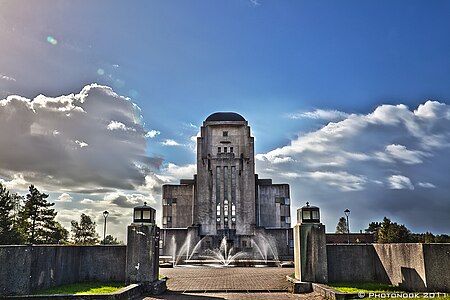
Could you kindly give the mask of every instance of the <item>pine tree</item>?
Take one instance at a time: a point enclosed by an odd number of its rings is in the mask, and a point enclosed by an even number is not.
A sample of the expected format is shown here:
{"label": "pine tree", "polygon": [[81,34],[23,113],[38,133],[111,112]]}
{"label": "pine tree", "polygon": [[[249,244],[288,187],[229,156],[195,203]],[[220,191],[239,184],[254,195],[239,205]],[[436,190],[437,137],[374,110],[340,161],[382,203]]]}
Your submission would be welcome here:
{"label": "pine tree", "polygon": [[381,223],[379,222],[371,222],[370,224],[369,222],[369,227],[366,229],[365,230],[366,233],[372,233],[374,237],[374,242],[377,243],[378,241],[378,231],[381,227]]}
{"label": "pine tree", "polygon": [[80,217],[80,222],[73,220],[71,222],[72,239],[75,244],[88,245],[93,245],[99,243],[99,236],[96,231],[96,223],[91,220],[91,218],[83,213]]}
{"label": "pine tree", "polygon": [[343,233],[347,233],[348,229],[346,219],[345,217],[340,217],[340,218],[336,227],[336,233],[343,234]]}
{"label": "pine tree", "polygon": [[15,221],[15,204],[17,199],[17,201],[21,198],[15,194],[11,194],[0,182],[0,244],[21,244],[23,241],[22,237],[17,227],[17,223]]}
{"label": "pine tree", "polygon": [[366,229],[366,232],[370,232],[375,234],[375,242],[380,243],[405,243],[413,241],[413,236],[410,231],[406,227],[406,226],[402,224],[400,225],[395,222],[391,222],[390,218],[384,217],[383,221],[379,223],[377,222],[373,222],[369,224],[369,228]]}
{"label": "pine tree", "polygon": [[21,213],[21,227],[23,232],[27,237],[28,242],[32,244],[51,244],[62,243],[66,241],[68,236],[68,232],[60,223],[55,220],[57,214],[55,210],[51,208],[54,204],[47,201],[48,195],[39,191],[34,185],[30,185],[29,192],[26,196],[25,204]]}

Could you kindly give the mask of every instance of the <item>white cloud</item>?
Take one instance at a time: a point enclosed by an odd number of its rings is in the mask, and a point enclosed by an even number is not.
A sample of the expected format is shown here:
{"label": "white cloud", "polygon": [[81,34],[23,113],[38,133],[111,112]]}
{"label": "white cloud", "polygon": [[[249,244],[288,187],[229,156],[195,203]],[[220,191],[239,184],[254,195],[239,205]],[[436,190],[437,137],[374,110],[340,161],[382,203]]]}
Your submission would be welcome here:
{"label": "white cloud", "polygon": [[194,135],[190,136],[188,143],[187,141],[187,146],[192,152],[196,153],[197,149],[197,138],[200,137],[200,131],[198,131],[196,135]]}
{"label": "white cloud", "polygon": [[428,155],[422,151],[418,151],[408,150],[404,145],[392,144],[385,147],[385,152],[379,152],[376,154],[379,159],[386,162],[392,162],[395,160],[400,161],[406,164],[419,164],[423,162],[423,157]]}
{"label": "white cloud", "polygon": [[330,172],[314,171],[312,172],[303,172],[299,173],[291,172],[281,173],[281,175],[287,178],[307,178],[311,179],[316,182],[315,185],[326,185],[338,188],[341,191],[347,192],[348,191],[356,191],[363,190],[367,180],[364,176],[353,175],[346,172]]}
{"label": "white cloud", "polygon": [[0,74],[0,78],[4,80],[16,82],[16,79],[10,76]]}
{"label": "white cloud", "polygon": [[310,119],[317,119],[321,120],[332,121],[341,120],[346,118],[350,115],[348,114],[340,111],[334,110],[329,110],[317,109],[313,111],[312,111],[289,114],[288,117],[292,119],[301,119],[305,118]]}
{"label": "white cloud", "polygon": [[95,201],[91,199],[86,198],[80,201],[81,204],[91,205],[94,205],[98,203],[98,201]]}
{"label": "white cloud", "polygon": [[444,103],[440,103],[436,101],[427,101],[426,103],[422,104],[420,104],[418,108],[414,111],[414,114],[419,117],[426,119],[437,119],[444,118],[449,119],[450,117],[450,108]]}
{"label": "white cloud", "polygon": [[81,149],[82,148],[87,147],[88,145],[87,143],[82,141],[76,140],[75,139],[75,143],[79,145]]}
{"label": "white cloud", "polygon": [[62,193],[60,196],[59,195],[55,201],[56,202],[72,202],[73,198],[72,196],[67,193]]}
{"label": "white cloud", "polygon": [[[353,223],[363,229],[367,227],[368,222],[382,220],[384,215],[389,216],[396,214],[408,227],[419,226],[416,212],[426,210],[428,214],[441,214],[442,219],[450,220],[447,188],[450,184],[450,180],[447,175],[450,164],[448,153],[450,149],[450,105],[433,101],[428,101],[412,110],[405,105],[381,105],[366,114],[350,114],[341,121],[332,122],[316,130],[300,134],[285,145],[267,152],[256,155],[256,169],[261,178],[272,178],[274,183],[289,183],[293,208],[301,206],[307,201],[321,207],[327,222],[328,229],[335,226],[345,207],[360,213]],[[434,221],[442,231],[450,225],[450,221]],[[430,201],[430,205],[424,208],[423,201]],[[425,227],[431,225],[425,221],[419,225]]]}
{"label": "white cloud", "polygon": [[112,131],[114,130],[131,131],[136,131],[136,129],[131,127],[127,127],[124,123],[112,120],[107,126],[107,129]]}
{"label": "white cloud", "polygon": [[8,190],[15,190],[13,191],[21,190],[25,190],[27,189],[29,185],[25,179],[24,180],[24,175],[20,173],[15,173],[17,174],[13,174],[12,178],[9,180],[7,180],[0,178],[0,183],[5,186]]}
{"label": "white cloud", "polygon": [[410,178],[407,177],[402,175],[393,175],[388,178],[389,187],[392,189],[405,189],[414,190],[414,187],[412,183],[411,182]]}
{"label": "white cloud", "polygon": [[437,187],[433,184],[428,182],[418,182],[417,185],[423,188],[435,188]]}
{"label": "white cloud", "polygon": [[181,146],[183,145],[179,143],[174,140],[170,139],[167,139],[162,142],[161,143],[162,145],[167,146]]}
{"label": "white cloud", "polygon": [[196,169],[196,164],[189,164],[181,166],[171,163],[168,164],[168,165],[162,168],[161,173],[162,174],[167,176],[162,178],[166,181],[172,181],[172,182],[176,181],[180,179],[189,179],[193,177],[193,176],[196,172],[197,168]]}
{"label": "white cloud", "polygon": [[151,130],[149,131],[144,135],[148,138],[153,138],[161,134],[161,132],[156,130]]}
{"label": "white cloud", "polygon": [[[450,132],[446,130],[446,126],[450,124],[449,119],[444,118],[430,119],[431,115],[425,122],[422,116],[418,116],[403,105],[381,105],[372,113],[365,115],[350,115],[342,121],[330,123],[318,130],[304,134],[291,141],[290,145],[279,148],[256,156],[259,161],[265,161],[269,163],[274,163],[292,159],[312,167],[346,166],[359,161],[363,162],[375,160],[393,163],[400,162],[407,164],[421,164],[425,157],[433,156],[432,149],[442,149],[449,146]],[[423,107],[435,106],[437,104],[426,102]],[[446,107],[443,111],[449,111],[448,107]]]}
{"label": "white cloud", "polygon": [[314,172],[305,173],[305,177],[309,177],[323,184],[327,184],[328,185],[337,187],[340,191],[356,191],[364,189],[364,185],[367,181],[364,176],[353,175],[346,172],[322,172],[316,171]]}

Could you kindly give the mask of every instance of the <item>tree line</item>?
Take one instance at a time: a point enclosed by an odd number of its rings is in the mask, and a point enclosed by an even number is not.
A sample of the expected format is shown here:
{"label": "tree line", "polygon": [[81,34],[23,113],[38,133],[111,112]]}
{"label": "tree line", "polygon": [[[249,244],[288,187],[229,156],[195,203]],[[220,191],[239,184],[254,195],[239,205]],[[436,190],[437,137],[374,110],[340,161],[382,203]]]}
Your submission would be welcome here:
{"label": "tree line", "polygon": [[[413,233],[404,225],[393,222],[385,216],[382,222],[371,222],[365,230],[365,233],[369,233],[374,235],[374,242],[377,243],[450,243],[450,236],[446,234],[436,235],[430,232],[422,233]],[[347,233],[348,228],[347,223],[345,218],[341,216],[336,227],[336,233]]]}
{"label": "tree line", "polygon": [[93,245],[101,243],[110,244],[118,244],[122,243],[111,235],[106,236],[104,241],[100,241],[99,235],[96,231],[96,224],[87,214],[81,214],[79,221],[71,220],[71,233],[56,220],[57,213],[53,207],[54,203],[47,201],[49,194],[41,193],[34,185],[30,185],[28,193],[24,196],[9,191],[0,182],[0,244],[4,245],[37,244],[62,244]]}

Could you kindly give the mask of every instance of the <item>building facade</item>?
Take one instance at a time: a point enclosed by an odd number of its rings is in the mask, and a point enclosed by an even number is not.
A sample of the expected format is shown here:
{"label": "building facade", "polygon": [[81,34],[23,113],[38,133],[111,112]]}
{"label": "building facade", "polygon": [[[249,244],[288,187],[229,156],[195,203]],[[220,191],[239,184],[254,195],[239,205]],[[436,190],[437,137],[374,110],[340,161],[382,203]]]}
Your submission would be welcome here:
{"label": "building facade", "polygon": [[162,255],[172,255],[174,244],[179,250],[189,235],[190,243],[196,243],[202,239],[201,248],[217,248],[225,236],[227,243],[237,251],[249,251],[254,245],[254,236],[259,235],[269,237],[276,245],[279,255],[289,257],[293,251],[290,208],[290,193],[288,184],[273,184],[271,179],[259,179],[255,172],[254,141],[247,122],[239,113],[219,112],[208,116],[201,128],[201,135],[197,139],[197,173],[193,179],[184,179],[175,185],[171,184],[163,185],[162,199],[163,209],[161,240]]}

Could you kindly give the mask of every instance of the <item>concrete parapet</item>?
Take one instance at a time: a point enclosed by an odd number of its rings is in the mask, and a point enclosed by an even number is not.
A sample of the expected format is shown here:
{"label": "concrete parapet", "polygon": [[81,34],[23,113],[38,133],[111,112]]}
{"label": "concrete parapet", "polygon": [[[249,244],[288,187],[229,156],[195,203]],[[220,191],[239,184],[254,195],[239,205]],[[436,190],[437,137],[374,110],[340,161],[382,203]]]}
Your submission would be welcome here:
{"label": "concrete parapet", "polygon": [[125,281],[125,262],[126,246],[69,246],[47,245],[38,245],[33,246],[0,246],[0,295],[28,294],[36,290],[44,289],[60,285],[86,281]]}
{"label": "concrete parapet", "polygon": [[425,291],[450,292],[450,244],[431,244],[406,243],[402,244],[371,244],[363,245],[351,244],[327,245],[328,268],[329,282],[366,282],[370,281],[396,285],[408,291],[413,291],[418,292]]}

